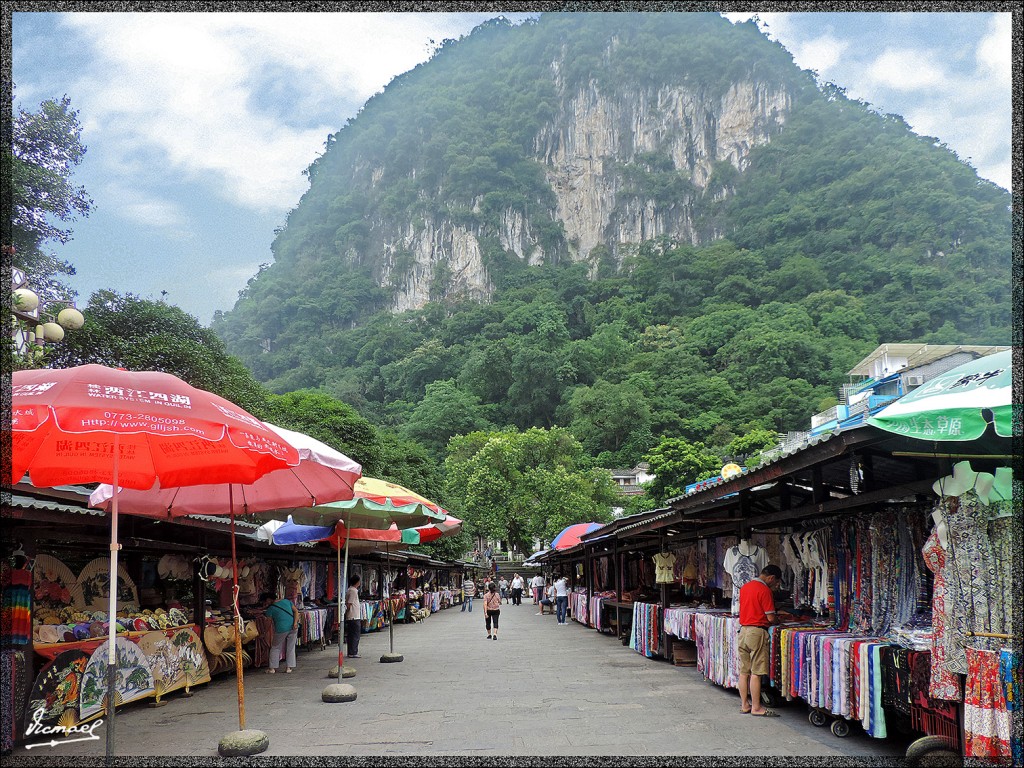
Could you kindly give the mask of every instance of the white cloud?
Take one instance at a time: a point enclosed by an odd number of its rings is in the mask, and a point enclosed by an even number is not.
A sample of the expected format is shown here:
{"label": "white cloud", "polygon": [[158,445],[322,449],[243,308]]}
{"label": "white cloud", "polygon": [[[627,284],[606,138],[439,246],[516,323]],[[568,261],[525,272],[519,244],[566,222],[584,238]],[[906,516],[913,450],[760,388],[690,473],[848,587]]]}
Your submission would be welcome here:
{"label": "white cloud", "polygon": [[[343,104],[360,104],[394,77],[428,57],[426,38],[459,34],[432,14],[294,13],[195,14],[189,13],[117,14],[64,14],[63,21],[83,38],[92,51],[92,64],[74,87],[87,118],[85,136],[103,134],[103,141],[117,141],[124,156],[117,162],[131,162],[132,155],[156,155],[169,165],[168,172],[185,176],[190,181],[206,180],[230,201],[263,212],[282,212],[293,206],[307,187],[301,172],[322,151],[327,135],[343,125]],[[302,93],[289,93],[290,83],[302,83]]]}
{"label": "white cloud", "polygon": [[932,88],[943,83],[946,77],[942,69],[934,63],[938,55],[930,51],[910,49],[887,49],[868,67],[867,76],[877,86],[886,87],[901,91],[911,91]]}
{"label": "white cloud", "polygon": [[180,229],[186,224],[185,218],[176,204],[167,201],[155,199],[136,199],[118,206],[116,212],[124,217],[152,227]]}
{"label": "white cloud", "polygon": [[1012,39],[1011,24],[1013,16],[1009,13],[995,14],[989,25],[989,32],[980,42],[977,48],[976,57],[980,67],[992,73],[1007,86],[1011,85],[1012,78],[1011,71]]}
{"label": "white cloud", "polygon": [[813,70],[821,74],[834,69],[850,46],[850,42],[841,40],[829,32],[819,37],[798,43],[790,49],[796,62],[801,68]]}

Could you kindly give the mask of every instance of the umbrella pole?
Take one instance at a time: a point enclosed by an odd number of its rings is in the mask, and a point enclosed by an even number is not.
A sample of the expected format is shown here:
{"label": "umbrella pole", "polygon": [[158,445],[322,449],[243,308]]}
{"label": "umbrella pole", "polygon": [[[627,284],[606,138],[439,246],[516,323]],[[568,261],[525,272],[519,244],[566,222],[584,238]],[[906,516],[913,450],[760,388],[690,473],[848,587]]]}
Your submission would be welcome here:
{"label": "umbrella pole", "polygon": [[118,571],[118,500],[119,468],[119,436],[115,432],[113,447],[113,493],[111,511],[110,574],[109,589],[108,618],[107,714],[108,719],[106,735],[106,765],[111,766],[114,748],[114,727],[116,684],[116,626]]}
{"label": "umbrella pole", "polygon": [[[340,627],[339,638],[338,671],[339,679],[341,679],[343,671],[344,653],[344,614],[342,608],[344,601],[343,593],[339,590],[339,615]],[[341,572],[341,582],[346,593],[348,586],[348,574],[347,574],[349,555],[349,544],[350,540],[349,531],[349,527],[346,523],[346,536],[344,562]]]}
{"label": "umbrella pole", "polygon": [[231,526],[231,548],[233,579],[233,587],[234,639],[236,662],[237,689],[239,720],[239,731],[245,731],[245,724],[244,687],[242,649],[240,626],[241,618],[238,600],[239,591],[236,546],[235,523],[235,512],[233,508],[233,497],[232,486],[229,486],[229,499]]}
{"label": "umbrella pole", "polygon": [[[388,585],[388,599],[389,621],[390,651],[394,654],[394,629],[395,613],[393,599],[391,592],[390,585]],[[389,543],[385,540],[387,569],[390,578],[390,566]]]}

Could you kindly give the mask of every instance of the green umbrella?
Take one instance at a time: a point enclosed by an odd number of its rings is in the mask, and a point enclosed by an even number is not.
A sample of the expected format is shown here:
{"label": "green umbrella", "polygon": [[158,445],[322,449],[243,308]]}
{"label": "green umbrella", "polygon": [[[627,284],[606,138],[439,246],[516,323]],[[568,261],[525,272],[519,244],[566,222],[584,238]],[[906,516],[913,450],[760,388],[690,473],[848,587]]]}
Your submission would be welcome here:
{"label": "green umbrella", "polygon": [[[321,526],[342,523],[346,529],[358,528],[384,530],[396,525],[400,530],[444,522],[447,516],[438,506],[424,499],[420,502],[401,504],[393,500],[423,499],[404,487],[365,477],[356,482],[354,491],[358,496],[350,500],[327,503],[304,509],[288,509],[294,521],[301,524]],[[349,538],[345,540],[344,564],[341,560],[341,548],[338,549],[338,613],[340,625],[344,626],[343,602],[348,580]],[[340,679],[344,665],[344,653],[343,632],[339,632],[338,673]],[[379,487],[387,486],[390,492],[386,496],[372,493]],[[372,494],[380,498],[379,502],[365,497]]]}
{"label": "green umbrella", "polygon": [[1007,350],[966,363],[935,377],[868,419],[867,423],[887,431],[918,439],[933,441],[971,441],[981,437],[992,422],[997,436],[1012,437],[1012,368],[1011,351]]}

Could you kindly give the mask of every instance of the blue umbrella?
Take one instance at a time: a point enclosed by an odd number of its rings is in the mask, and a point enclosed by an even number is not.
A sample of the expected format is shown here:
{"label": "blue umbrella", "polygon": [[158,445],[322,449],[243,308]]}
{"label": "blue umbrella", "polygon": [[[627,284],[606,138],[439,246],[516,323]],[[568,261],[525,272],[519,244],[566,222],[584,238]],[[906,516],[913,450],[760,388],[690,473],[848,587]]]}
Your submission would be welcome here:
{"label": "blue umbrella", "polygon": [[276,545],[289,545],[320,541],[328,538],[334,533],[334,526],[321,526],[301,525],[294,523],[290,515],[287,522],[275,529],[272,534],[272,543]]}

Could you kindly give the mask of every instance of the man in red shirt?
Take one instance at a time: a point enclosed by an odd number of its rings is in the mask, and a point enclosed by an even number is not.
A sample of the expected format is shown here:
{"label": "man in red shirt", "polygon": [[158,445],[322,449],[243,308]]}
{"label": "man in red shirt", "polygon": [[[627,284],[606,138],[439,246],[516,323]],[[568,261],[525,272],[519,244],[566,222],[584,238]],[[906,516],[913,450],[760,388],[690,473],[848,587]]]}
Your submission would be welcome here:
{"label": "man in red shirt", "polygon": [[738,640],[739,662],[739,688],[741,699],[741,712],[763,717],[778,717],[777,713],[764,707],[760,701],[761,677],[769,672],[769,638],[768,627],[779,623],[775,609],[773,591],[781,582],[782,573],[780,567],[770,564],[762,569],[759,576],[741,587],[739,594],[739,618],[741,626]]}

